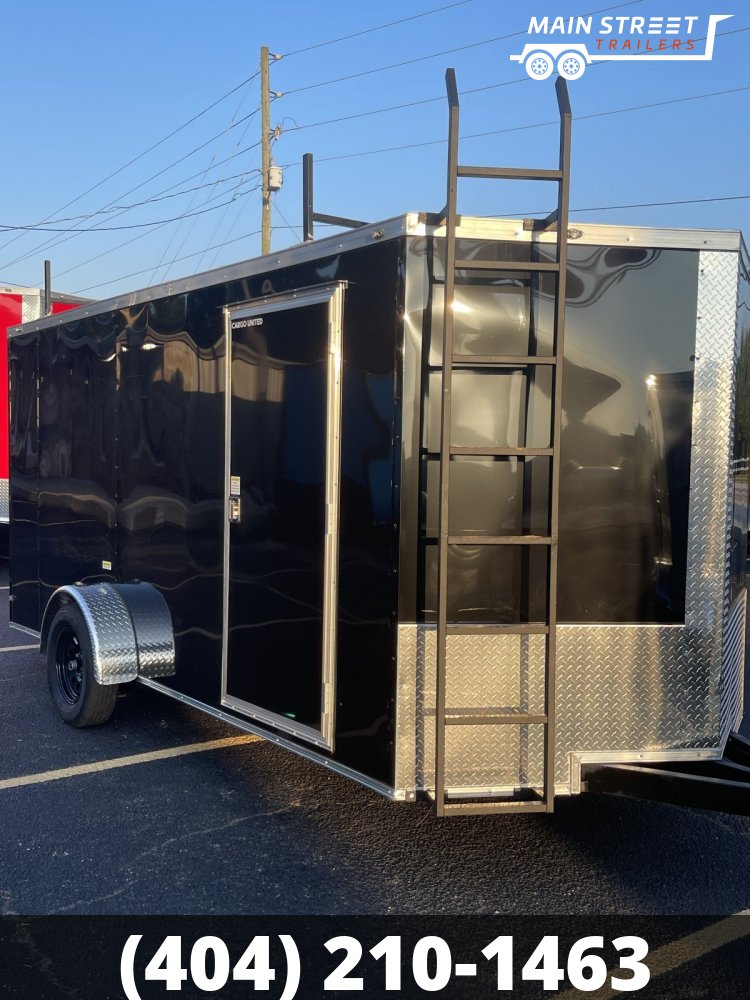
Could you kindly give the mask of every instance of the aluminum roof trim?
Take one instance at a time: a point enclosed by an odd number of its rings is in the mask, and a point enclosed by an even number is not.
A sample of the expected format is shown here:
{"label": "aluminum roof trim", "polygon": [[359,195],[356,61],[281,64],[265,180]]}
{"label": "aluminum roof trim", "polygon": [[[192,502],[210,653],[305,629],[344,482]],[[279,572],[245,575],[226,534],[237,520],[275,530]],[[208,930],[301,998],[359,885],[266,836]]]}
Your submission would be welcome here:
{"label": "aluminum roof trim", "polygon": [[[620,246],[738,251],[742,244],[742,234],[737,230],[722,230],[663,228],[601,224],[569,221],[569,244]],[[552,243],[556,241],[556,232],[532,232],[523,228],[523,219],[507,219],[476,217],[462,217],[457,235],[480,238],[506,239],[511,241]],[[410,226],[409,232],[415,234],[445,236],[445,227],[432,225],[421,215],[416,227]]]}
{"label": "aluminum roof trim", "polygon": [[[371,224],[318,240],[296,245],[274,253],[244,260],[231,265],[222,267],[94,302],[90,306],[66,312],[64,322],[72,322],[85,317],[135,305],[172,295],[183,294],[192,290],[272,271],[369,245],[374,241],[393,239],[406,234],[408,216],[401,216],[375,224]],[[59,325],[63,320],[58,317],[47,317],[24,325],[23,329],[36,330]],[[9,329],[9,336],[15,336],[22,326]]]}
{"label": "aluminum roof trim", "polygon": [[[46,317],[24,325],[23,329],[39,330],[78,320],[85,317],[119,309],[217,284],[283,268],[366,246],[375,241],[395,239],[402,235],[420,236],[445,234],[445,227],[432,224],[426,213],[409,213],[318,240],[296,245],[272,254],[247,259],[233,264],[87,304],[54,317]],[[741,233],[737,231],[640,227],[584,223],[569,224],[569,240],[571,244],[711,250],[740,252],[743,246]],[[550,243],[556,240],[555,232],[534,233],[523,228],[523,220],[462,216],[457,231],[457,236],[467,238]],[[15,336],[23,327],[9,329],[9,336]],[[76,301],[74,296],[66,296],[65,301]]]}

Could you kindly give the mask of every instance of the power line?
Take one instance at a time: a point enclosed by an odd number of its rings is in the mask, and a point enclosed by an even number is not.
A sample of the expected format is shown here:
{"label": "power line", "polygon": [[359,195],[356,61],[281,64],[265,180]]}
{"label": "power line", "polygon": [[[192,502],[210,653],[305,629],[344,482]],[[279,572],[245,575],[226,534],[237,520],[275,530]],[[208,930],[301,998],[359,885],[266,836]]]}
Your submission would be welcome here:
{"label": "power line", "polygon": [[[219,217],[209,239],[210,244],[217,236],[223,225],[230,210],[231,206],[227,206]],[[234,220],[230,226],[226,234],[228,238],[247,206],[247,201],[245,201],[238,212],[235,213]],[[237,146],[244,140],[248,125],[238,140]],[[203,254],[197,263],[196,267],[199,271],[203,261]],[[261,173],[261,170],[256,168],[252,173]],[[259,186],[262,186],[262,180]]]}
{"label": "power line", "polygon": [[459,0],[453,3],[414,15],[373,27],[318,43],[283,54],[282,59],[348,40],[382,30],[449,10],[473,2],[473,0]]}
{"label": "power line", "polygon": [[[153,283],[161,265],[169,252],[182,226],[183,219],[174,229],[167,244],[164,249],[160,263],[154,270],[152,276],[149,280],[149,284]],[[179,257],[196,224],[197,215],[188,226],[183,238],[173,255],[174,259]],[[222,139],[218,137],[209,161],[205,167],[201,176],[201,183],[204,181],[209,171],[214,164]],[[240,112],[247,97],[247,90],[238,103],[230,122],[232,128]],[[196,200],[196,194],[193,194],[182,212],[185,219],[190,218],[189,214]],[[246,122],[239,144],[246,134],[254,113],[241,120]],[[166,264],[162,278],[166,280],[171,264]],[[211,199],[207,196],[203,202],[204,206]],[[228,206],[224,210],[224,214],[228,210]],[[261,67],[261,81],[262,79],[262,65]],[[222,135],[226,135],[226,129]]]}
{"label": "power line", "polygon": [[[80,194],[66,203],[46,218],[44,222],[51,221],[61,212],[98,188],[133,164],[141,159],[196,121],[241,88],[253,81],[260,74],[258,69],[254,74],[244,80],[222,96],[142,152],[134,157]],[[12,240],[0,246],[2,250],[13,242]]]}
{"label": "power line", "polygon": [[[332,79],[291,89],[284,92],[285,96],[339,83],[379,73],[429,60],[453,53],[460,52],[515,37],[527,35],[527,28],[517,31],[457,47],[379,67]],[[644,0],[629,0],[627,2],[587,12],[583,17],[640,3]]]}
{"label": "power line", "polygon": [[[54,237],[19,257],[3,265],[0,269],[4,270],[16,264],[35,256],[39,251],[49,246],[58,246],[74,238],[74,234],[62,239]],[[246,147],[215,163],[211,169],[215,169],[224,164],[259,146],[258,142]],[[204,171],[198,171],[193,174],[181,179],[158,192],[157,195],[161,195],[172,190],[178,186],[203,175]],[[236,179],[244,174],[237,174],[223,180]]]}
{"label": "power line", "polygon": [[[153,264],[143,269],[83,288],[74,293],[76,295],[123,280],[143,274],[153,269]],[[251,232],[227,241],[215,247],[209,247],[184,256],[173,262],[175,263],[186,260],[212,250],[220,249],[224,246],[258,235],[261,230],[256,230]]]}
{"label": "power line", "polygon": [[287,219],[276,201],[275,201],[273,206],[285,224],[285,228],[289,229],[299,240],[301,243],[303,240],[300,228],[292,226]]}
{"label": "power line", "polygon": [[173,222],[214,211],[250,193],[249,191],[236,196],[228,201],[207,209],[203,209],[187,215],[179,215],[169,219],[118,226],[108,226],[85,229],[69,228],[57,228],[34,226],[9,226],[0,224],[0,231],[31,230],[43,232],[74,233],[89,233],[119,231],[164,225]]}
{"label": "power line", "polygon": [[[117,197],[124,198],[143,187],[216,140],[234,128],[251,118],[259,112],[260,106],[251,113],[207,140],[122,194]],[[74,237],[70,235],[66,240],[58,240],[55,236],[18,257],[2,265],[0,269],[4,270],[33,256],[46,248],[59,245]],[[42,232],[59,232],[72,234],[78,232],[90,232],[94,227],[79,229],[55,229],[37,225],[33,227],[14,227],[29,230],[36,230]],[[261,143],[257,143],[247,149],[252,149]],[[113,202],[109,202],[104,208],[110,207]]]}
{"label": "power line", "polygon": [[[158,229],[169,224],[165,222],[155,229],[150,231],[144,231],[104,251],[98,252],[91,257],[57,273],[58,278],[89,264],[100,260],[104,257],[116,252],[124,247],[144,238],[155,234]],[[259,189],[260,185],[258,183],[255,187],[244,193],[251,194]],[[248,204],[244,201],[243,206]]]}
{"label": "power line", "polygon": [[[584,208],[572,208],[568,211],[577,213],[599,211],[610,211],[629,208],[662,207],[719,202],[724,202],[750,199],[750,194],[741,194],[743,195],[723,196],[663,201],[602,206],[596,206]],[[546,210],[538,210],[534,212],[523,212],[505,213],[502,218],[511,217],[531,218]],[[495,218],[499,216],[489,216],[488,218]]]}
{"label": "power line", "polygon": [[[741,87],[655,102],[635,106],[585,114],[577,114],[574,121],[578,122],[595,118],[610,116],[713,97],[742,92],[750,89],[750,85]],[[436,139],[396,146],[379,148],[316,158],[318,163],[398,151],[448,143],[446,139]],[[470,133],[460,136],[461,140],[498,135],[544,127],[559,125],[559,119],[550,121],[509,127],[501,129]],[[296,163],[284,164],[285,169],[292,169],[300,165]],[[508,83],[524,82],[525,78]],[[494,83],[493,87],[506,85]]]}
{"label": "power line", "polygon": [[161,193],[145,199],[125,205],[116,205],[90,213],[53,220],[59,222],[86,221],[98,215],[104,215],[115,212],[123,213],[135,208],[178,197],[210,187],[214,187],[247,176],[252,173],[260,173],[259,168],[221,178],[171,193]]}
{"label": "power line", "polygon": [[[659,207],[750,199],[750,194],[706,198],[624,204],[611,206],[600,206],[584,208],[570,208],[569,212],[607,211],[628,208]],[[205,248],[177,259],[173,263],[180,262],[213,250],[217,250],[233,243],[259,235],[260,230],[256,230],[214,246]],[[153,264],[149,267],[77,290],[74,294],[79,295],[85,292],[142,274],[153,269]],[[502,218],[517,217],[532,217],[539,212],[513,213],[505,214]],[[286,228],[295,232],[294,228],[285,220],[287,226],[278,228]],[[496,216],[486,218],[498,218]]]}

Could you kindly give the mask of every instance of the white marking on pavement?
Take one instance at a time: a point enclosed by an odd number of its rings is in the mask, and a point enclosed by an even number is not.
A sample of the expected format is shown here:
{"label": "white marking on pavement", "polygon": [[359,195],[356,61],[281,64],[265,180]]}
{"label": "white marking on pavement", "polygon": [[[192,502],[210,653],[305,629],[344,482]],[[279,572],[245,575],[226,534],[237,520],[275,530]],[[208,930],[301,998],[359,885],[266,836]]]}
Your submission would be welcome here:
{"label": "white marking on pavement", "polygon": [[[649,968],[651,975],[650,983],[658,976],[675,970],[750,934],[750,910],[743,910],[691,934],[663,945],[647,955],[643,962]],[[622,991],[617,991],[605,986],[600,989],[587,994],[591,1000],[608,1000],[615,997],[622,997]],[[580,1000],[581,993],[574,988],[558,995],[558,1000]],[[619,972],[616,968],[610,972]],[[739,916],[747,919],[738,920]]]}
{"label": "white marking on pavement", "polygon": [[39,649],[39,643],[34,643],[34,644],[11,646],[4,647],[0,647],[0,653],[12,651],[19,650]]}
{"label": "white marking on pavement", "polygon": [[178,746],[147,752],[49,771],[0,780],[0,790],[20,787],[91,774],[133,765],[147,763],[212,750],[258,742],[262,741],[261,737],[253,735],[237,736]]}

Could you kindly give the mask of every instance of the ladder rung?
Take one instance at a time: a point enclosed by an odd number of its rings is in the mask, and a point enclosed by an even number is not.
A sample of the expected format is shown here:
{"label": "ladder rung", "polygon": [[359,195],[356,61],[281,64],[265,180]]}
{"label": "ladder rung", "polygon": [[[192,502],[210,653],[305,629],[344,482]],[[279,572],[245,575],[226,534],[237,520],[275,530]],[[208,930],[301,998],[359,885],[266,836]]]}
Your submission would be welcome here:
{"label": "ladder rung", "polygon": [[527,534],[514,536],[508,535],[493,536],[477,535],[448,535],[448,545],[466,546],[487,545],[551,545],[553,541],[552,537]]}
{"label": "ladder rung", "polygon": [[446,627],[448,635],[483,635],[506,634],[515,635],[538,634],[549,634],[549,626],[543,623],[486,624],[454,623],[449,623]]}
{"label": "ladder rung", "polygon": [[529,813],[545,812],[549,811],[546,803],[542,800],[528,800],[510,799],[505,801],[499,800],[489,800],[485,802],[443,802],[439,810],[444,814],[452,813],[468,815],[474,815],[510,812]]}
{"label": "ladder rung", "polygon": [[513,167],[495,167],[464,165],[458,165],[457,170],[457,176],[471,178],[490,178],[532,180],[544,180],[557,181],[561,180],[563,175],[560,169],[517,168]]}
{"label": "ladder rung", "polygon": [[484,714],[480,712],[469,711],[455,714],[446,713],[445,720],[446,725],[546,725],[548,721],[547,715],[513,714]]}
{"label": "ladder rung", "polygon": [[497,457],[552,457],[554,453],[552,448],[521,448],[470,446],[455,446],[450,448],[450,456],[471,456],[480,457],[484,456]]}
{"label": "ladder rung", "polygon": [[550,272],[559,272],[559,266],[558,262],[540,261],[521,261],[473,260],[459,259],[455,261],[455,270],[485,270],[503,272],[507,271]]}
{"label": "ladder rung", "polygon": [[503,355],[472,355],[454,354],[452,361],[454,365],[483,366],[511,366],[546,365],[553,366],[557,364],[557,359],[553,356],[535,356],[529,355],[525,356]]}

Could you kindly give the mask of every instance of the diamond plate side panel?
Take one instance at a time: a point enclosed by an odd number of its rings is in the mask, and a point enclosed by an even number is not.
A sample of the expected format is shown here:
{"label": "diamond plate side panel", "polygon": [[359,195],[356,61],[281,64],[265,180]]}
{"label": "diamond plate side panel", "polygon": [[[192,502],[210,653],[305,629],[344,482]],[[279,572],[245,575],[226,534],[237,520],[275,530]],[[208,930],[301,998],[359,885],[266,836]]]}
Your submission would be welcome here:
{"label": "diamond plate side panel", "polygon": [[735,602],[725,625],[720,693],[721,739],[726,739],[730,732],[739,727],[742,718],[744,690],[744,661],[747,594],[743,593]]}
{"label": "diamond plate side panel", "polygon": [[711,676],[711,662],[707,657],[708,645],[702,637],[681,626],[559,626],[558,631],[556,782],[564,783],[569,780],[569,752],[663,751],[710,748],[718,744]]}
{"label": "diamond plate side panel", "polygon": [[[468,636],[448,636],[448,669],[446,699],[448,710],[485,709],[542,713],[544,706],[545,637],[504,635]],[[403,625],[399,627],[399,714],[397,718],[396,787],[401,790],[434,788],[436,630],[433,626]],[[449,726],[447,738],[447,785],[452,792],[469,789],[504,790],[523,785],[541,785],[543,772],[543,726],[478,726]]]}
{"label": "diamond plate side panel", "polygon": [[0,522],[7,523],[9,520],[9,480],[5,479],[0,479]]}

